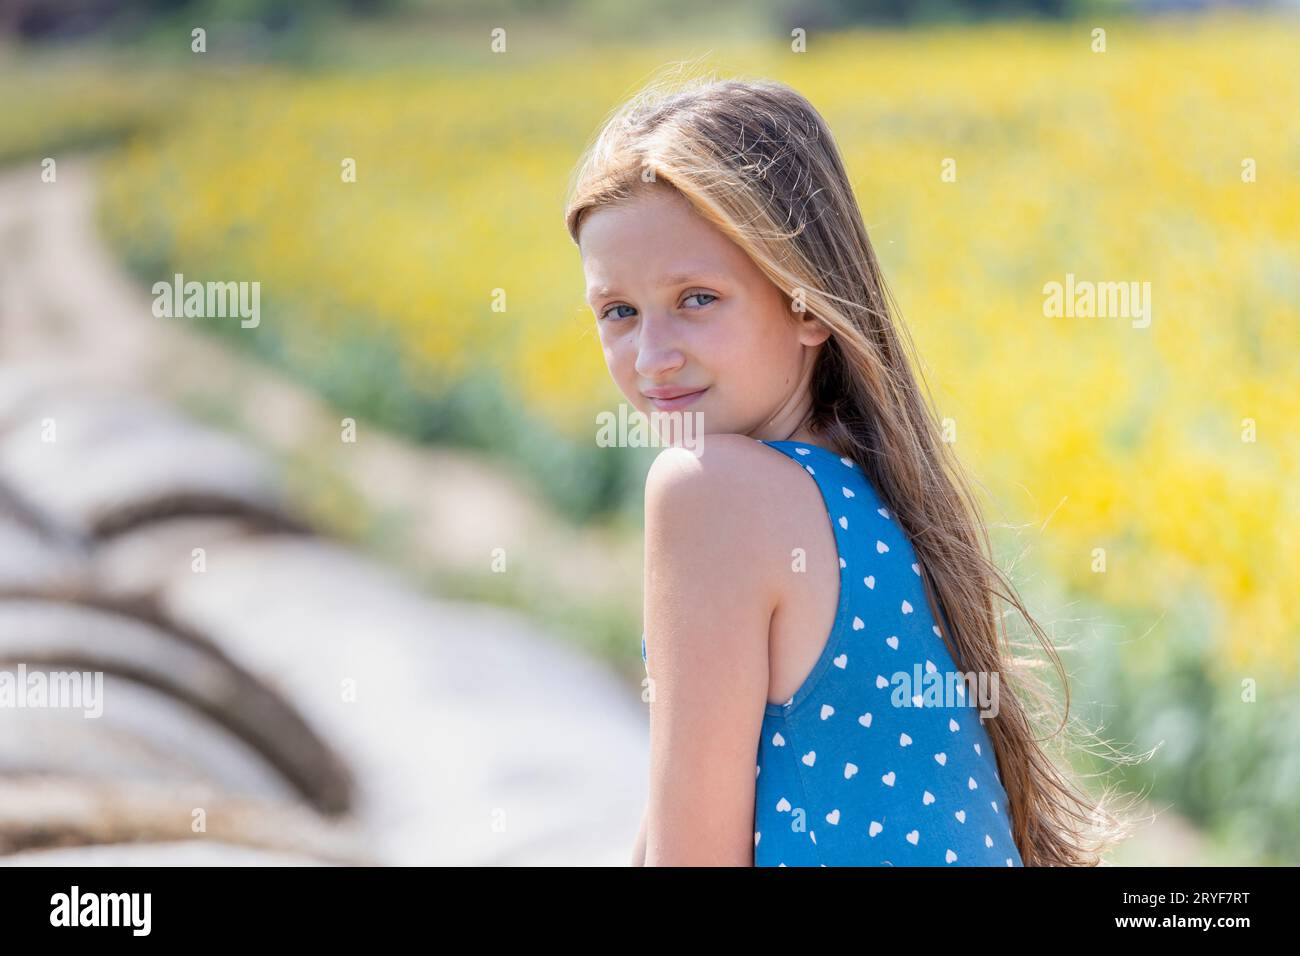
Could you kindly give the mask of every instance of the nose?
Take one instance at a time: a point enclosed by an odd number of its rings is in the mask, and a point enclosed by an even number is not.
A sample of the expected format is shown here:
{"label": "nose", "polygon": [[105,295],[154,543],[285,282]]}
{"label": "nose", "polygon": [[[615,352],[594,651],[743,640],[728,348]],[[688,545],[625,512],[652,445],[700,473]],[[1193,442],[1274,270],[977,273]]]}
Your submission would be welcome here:
{"label": "nose", "polygon": [[644,317],[638,331],[636,371],[642,378],[656,381],[672,374],[685,363],[685,354],[679,347],[676,324],[670,316],[655,315]]}

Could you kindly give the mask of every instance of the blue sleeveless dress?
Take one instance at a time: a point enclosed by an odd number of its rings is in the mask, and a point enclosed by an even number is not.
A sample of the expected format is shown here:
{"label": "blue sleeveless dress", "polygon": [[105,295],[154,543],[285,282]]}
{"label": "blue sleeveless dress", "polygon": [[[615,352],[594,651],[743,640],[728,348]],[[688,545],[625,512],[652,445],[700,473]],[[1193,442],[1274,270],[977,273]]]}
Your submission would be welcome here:
{"label": "blue sleeveless dress", "polygon": [[820,657],[799,689],[783,704],[766,704],[757,751],[754,818],[754,866],[1023,866],[1011,834],[1008,801],[998,775],[993,745],[978,715],[997,692],[988,680],[983,691],[962,679],[930,611],[912,545],[859,466],[827,448],[796,441],[764,441],[802,467],[817,482],[832,525],[840,560],[840,595],[836,618]]}

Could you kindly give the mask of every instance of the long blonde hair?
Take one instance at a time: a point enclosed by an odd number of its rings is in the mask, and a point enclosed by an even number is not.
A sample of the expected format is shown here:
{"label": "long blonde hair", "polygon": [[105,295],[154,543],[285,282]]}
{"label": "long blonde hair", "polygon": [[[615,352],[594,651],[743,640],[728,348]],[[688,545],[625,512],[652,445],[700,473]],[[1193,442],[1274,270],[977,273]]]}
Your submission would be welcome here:
{"label": "long blonde hair", "polygon": [[1049,637],[1026,609],[1011,582],[994,561],[980,509],[958,459],[943,438],[914,368],[915,351],[882,275],[838,149],[823,118],[799,92],[777,82],[703,78],[679,83],[653,82],[607,117],[576,170],[565,210],[566,229],[576,244],[585,212],[600,206],[626,201],[653,182],[676,189],[698,213],[744,250],[795,308],[805,308],[832,329],[814,368],[810,426],[861,466],[910,537],[919,556],[927,596],[950,652],[962,671],[997,674],[1002,689],[997,716],[986,721],[1009,802],[1014,837],[1025,865],[1096,866],[1109,846],[1128,835],[1128,824],[1112,812],[1108,795],[1092,800],[1047,753],[1032,726],[1049,714],[1052,696],[1030,671],[1039,662],[1014,657],[999,608],[1004,602],[1020,614],[1057,668],[1065,691],[1065,712],[1051,739],[1066,725],[1069,711],[1068,679]]}

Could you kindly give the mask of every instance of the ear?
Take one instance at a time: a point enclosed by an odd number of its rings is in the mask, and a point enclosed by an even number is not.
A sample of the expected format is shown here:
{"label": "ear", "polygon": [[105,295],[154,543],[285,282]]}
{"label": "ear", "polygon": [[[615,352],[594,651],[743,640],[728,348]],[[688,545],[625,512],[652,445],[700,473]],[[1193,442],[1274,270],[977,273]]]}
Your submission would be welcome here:
{"label": "ear", "polygon": [[798,324],[797,335],[801,343],[810,347],[820,345],[830,338],[833,330],[811,313],[795,314]]}

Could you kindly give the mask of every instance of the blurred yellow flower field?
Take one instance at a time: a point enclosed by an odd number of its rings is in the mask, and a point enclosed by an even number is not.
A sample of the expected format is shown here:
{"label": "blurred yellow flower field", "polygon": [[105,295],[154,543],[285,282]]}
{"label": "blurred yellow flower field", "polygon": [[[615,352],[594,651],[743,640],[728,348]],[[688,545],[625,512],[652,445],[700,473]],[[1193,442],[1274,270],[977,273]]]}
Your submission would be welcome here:
{"label": "blurred yellow flower field", "polygon": [[[952,418],[958,449],[989,494],[989,520],[1029,526],[1015,542],[1073,592],[1156,618],[1192,598],[1204,600],[1225,669],[1295,676],[1300,629],[1300,191],[1300,74],[1293,68],[1300,30],[1294,22],[1216,19],[1115,23],[1103,54],[1092,52],[1088,27],[1015,25],[971,30],[813,36],[802,55],[778,43],[656,50],[604,48],[579,58],[484,56],[474,69],[405,66],[339,74],[246,73],[226,84],[205,84],[166,133],[142,135],[108,165],[104,221],[112,237],[145,275],[261,281],[265,327],[290,363],[347,362],[330,353],[361,334],[396,342],[401,386],[433,395],[494,369],[522,405],[575,442],[591,443],[596,411],[617,404],[582,296],[581,266],[560,219],[571,168],[602,116],[664,62],[704,52],[709,71],[785,80],[813,100],[840,140],[870,232],[919,351],[942,418]],[[1046,317],[1043,286],[1070,275],[1086,281],[1151,283],[1151,325],[1141,329],[1122,317]],[[356,160],[357,182],[343,181],[342,162]],[[955,182],[940,178],[945,159],[955,160]]]}

